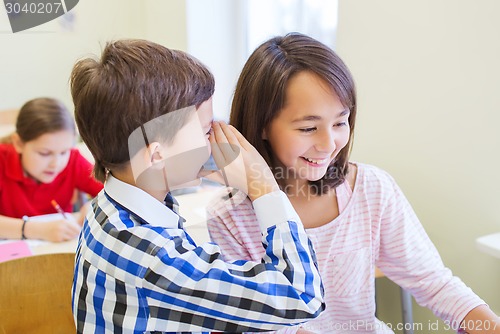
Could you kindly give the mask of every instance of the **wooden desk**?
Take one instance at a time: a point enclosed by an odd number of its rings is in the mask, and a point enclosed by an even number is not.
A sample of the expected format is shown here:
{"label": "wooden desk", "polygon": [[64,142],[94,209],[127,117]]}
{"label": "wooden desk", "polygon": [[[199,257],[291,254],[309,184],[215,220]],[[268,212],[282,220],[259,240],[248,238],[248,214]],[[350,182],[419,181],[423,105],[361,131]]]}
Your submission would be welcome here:
{"label": "wooden desk", "polygon": [[[78,238],[63,242],[53,242],[41,240],[27,239],[29,240],[23,240],[29,247],[33,255],[47,254],[52,253],[72,253],[76,252]],[[34,216],[30,218],[33,222],[40,221],[44,221],[58,217],[59,213],[53,213],[55,214],[50,214],[38,216]],[[79,217],[79,212],[76,212],[71,214],[76,221]],[[14,240],[5,240],[1,243],[12,241],[16,241]]]}
{"label": "wooden desk", "polygon": [[[199,244],[206,242],[210,240],[206,224],[206,207],[214,195],[213,188],[200,188],[197,192],[178,195],[174,198],[178,200],[180,208],[180,214],[186,219],[185,228],[191,237]],[[72,253],[76,252],[78,237],[72,240],[63,242],[52,242],[37,240],[27,240],[23,241],[28,245],[33,255],[47,254],[52,253]],[[6,240],[1,243],[13,242],[19,240]]]}
{"label": "wooden desk", "polygon": [[0,262],[2,262],[32,255],[52,254],[61,253],[75,253],[76,251],[78,239],[76,238],[69,241],[59,243],[37,240],[1,240],[0,244],[2,248],[2,253],[0,258]]}
{"label": "wooden desk", "polygon": [[[78,238],[63,242],[50,242],[34,240],[33,242],[30,240],[27,241],[34,255],[46,254],[53,253],[72,253],[76,252],[77,245],[78,241]],[[31,246],[30,243],[31,242]]]}

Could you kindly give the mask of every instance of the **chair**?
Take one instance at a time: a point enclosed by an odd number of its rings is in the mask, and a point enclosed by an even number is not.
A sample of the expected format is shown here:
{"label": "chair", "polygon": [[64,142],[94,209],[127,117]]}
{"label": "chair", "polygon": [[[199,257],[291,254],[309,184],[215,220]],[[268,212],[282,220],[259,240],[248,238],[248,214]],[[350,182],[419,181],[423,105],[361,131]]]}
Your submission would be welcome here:
{"label": "chair", "polygon": [[53,253],[24,257],[0,263],[0,333],[4,334],[16,333],[59,334],[76,333],[71,307],[71,287],[73,278],[75,253]]}
{"label": "chair", "polygon": [[[406,290],[400,287],[400,296],[401,300],[402,318],[404,326],[403,334],[412,334],[414,333],[412,325],[406,325],[409,324],[413,324],[412,300],[412,295]],[[375,268],[375,279],[385,277],[385,275],[379,268]]]}

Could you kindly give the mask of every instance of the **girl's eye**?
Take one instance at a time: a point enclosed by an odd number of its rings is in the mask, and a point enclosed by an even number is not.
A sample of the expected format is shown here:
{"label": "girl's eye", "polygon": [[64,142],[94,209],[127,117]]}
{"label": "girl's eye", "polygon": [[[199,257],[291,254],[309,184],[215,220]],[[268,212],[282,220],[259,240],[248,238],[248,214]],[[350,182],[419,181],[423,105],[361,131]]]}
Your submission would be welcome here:
{"label": "girl's eye", "polygon": [[43,157],[51,156],[50,155],[50,153],[42,152],[37,153]]}
{"label": "girl's eye", "polygon": [[305,133],[310,133],[315,131],[316,129],[316,127],[312,127],[308,128],[303,128],[298,130],[302,132]]}
{"label": "girl's eye", "polygon": [[335,125],[339,127],[340,127],[348,125],[347,124],[347,122],[342,122]]}

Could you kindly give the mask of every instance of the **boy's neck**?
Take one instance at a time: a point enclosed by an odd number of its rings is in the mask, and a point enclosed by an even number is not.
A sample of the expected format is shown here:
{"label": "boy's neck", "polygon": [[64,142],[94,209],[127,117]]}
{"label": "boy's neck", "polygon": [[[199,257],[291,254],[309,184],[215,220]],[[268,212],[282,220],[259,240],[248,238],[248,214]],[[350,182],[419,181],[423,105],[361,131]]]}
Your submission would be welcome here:
{"label": "boy's neck", "polygon": [[166,196],[169,190],[163,190],[155,191],[147,190],[142,188],[137,185],[132,172],[131,167],[130,169],[129,167],[122,170],[117,170],[110,172],[114,178],[115,178],[121,181],[130,185],[138,188],[142,190],[159,201],[163,203]]}

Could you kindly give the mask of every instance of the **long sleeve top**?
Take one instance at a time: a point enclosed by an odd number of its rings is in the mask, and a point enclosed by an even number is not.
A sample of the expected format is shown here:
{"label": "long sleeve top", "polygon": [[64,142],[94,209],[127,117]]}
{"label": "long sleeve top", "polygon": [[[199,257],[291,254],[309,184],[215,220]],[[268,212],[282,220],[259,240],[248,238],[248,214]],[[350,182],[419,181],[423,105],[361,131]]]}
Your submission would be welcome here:
{"label": "long sleeve top", "polygon": [[219,247],[212,243],[197,245],[182,227],[182,222],[174,211],[141,190],[109,176],[104,189],[92,202],[92,209],[87,216],[78,244],[73,289],[73,311],[78,333],[186,333],[207,333],[212,330],[230,332],[274,330],[286,325],[297,324],[318,316],[324,308],[322,284],[311,244],[296,213],[283,192],[276,192],[262,196],[253,202],[261,231],[261,240],[266,250],[262,261],[223,261]]}
{"label": "long sleeve top", "polygon": [[[444,265],[437,251],[401,190],[390,175],[376,167],[357,163],[358,171],[352,195],[346,199],[339,198],[339,205],[345,201],[344,207],[337,218],[319,227],[306,229],[316,251],[319,268],[322,275],[325,291],[326,310],[317,318],[302,325],[305,329],[318,333],[394,333],[389,327],[375,317],[375,296],[374,273],[377,266],[387,277],[411,293],[419,304],[430,309],[450,327],[457,327],[469,311],[484,302]],[[255,260],[260,259],[265,252],[258,238],[258,224],[250,202],[243,198],[245,194],[237,193],[234,200],[241,203],[236,211],[229,207],[224,202],[210,203],[208,213],[208,225],[211,238],[217,243],[228,260],[242,257]],[[283,329],[278,333],[294,333],[296,329]],[[344,183],[338,190],[350,187]]]}

